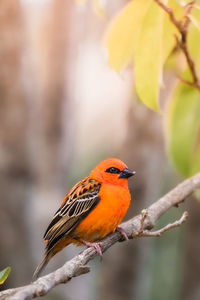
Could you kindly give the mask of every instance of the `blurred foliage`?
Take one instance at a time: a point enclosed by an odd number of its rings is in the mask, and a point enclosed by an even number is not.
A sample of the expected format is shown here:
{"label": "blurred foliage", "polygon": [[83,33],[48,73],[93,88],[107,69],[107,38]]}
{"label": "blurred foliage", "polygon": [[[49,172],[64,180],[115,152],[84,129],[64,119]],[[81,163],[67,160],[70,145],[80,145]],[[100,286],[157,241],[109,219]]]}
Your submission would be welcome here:
{"label": "blurred foliage", "polygon": [[198,91],[192,87],[189,86],[182,83],[179,83],[175,90],[172,100],[170,104],[168,116],[168,130],[169,138],[168,143],[169,147],[169,151],[178,169],[182,173],[186,176],[190,176],[199,171],[200,167],[200,103],[200,95]]}
{"label": "blurred foliage", "polygon": [[1,271],[0,272],[0,285],[3,284],[9,275],[11,271],[11,269],[12,268],[8,267],[6,268]]}
{"label": "blurred foliage", "polygon": [[[181,38],[180,34],[169,18],[168,14],[153,0],[134,0],[129,2],[121,12],[115,17],[107,31],[106,38],[106,44],[108,51],[108,57],[110,66],[118,72],[132,60],[134,64],[135,82],[136,92],[143,103],[150,108],[156,111],[160,111],[159,102],[159,92],[163,84],[162,77],[163,69],[166,61],[172,53],[176,46],[175,34],[179,38]],[[200,170],[200,97],[199,90],[192,86],[188,86],[182,83],[178,83],[171,97],[169,108],[166,112],[167,123],[166,138],[168,144],[169,152],[176,166],[181,173],[186,176],[192,175]],[[192,1],[182,1],[170,0],[166,3],[172,10],[176,19],[180,22],[184,22],[186,18],[190,19],[191,23],[188,28],[187,37],[188,35],[187,45],[190,55],[194,61],[198,76],[198,72],[200,68],[200,10],[198,5],[200,1],[195,4],[189,16],[187,14],[187,4]],[[181,77],[192,82],[192,78],[188,66],[180,57],[180,51],[175,51],[175,59],[181,61],[178,72]],[[177,65],[174,64],[174,69],[176,73]]]}
{"label": "blurred foliage", "polygon": [[[162,294],[162,300],[175,299],[181,299],[181,287],[184,281],[184,262],[186,253],[185,252],[185,244],[186,240],[185,229],[185,225],[183,225],[183,228],[177,228],[163,235],[159,239],[155,239],[153,246],[153,250],[151,254],[150,264],[152,272],[149,277],[150,284],[149,299],[152,300],[157,300],[161,299]],[[171,221],[180,218],[180,210],[184,211],[184,206],[178,211],[177,209],[173,208],[160,218],[157,225],[158,228],[161,228]],[[163,290],[167,285],[168,289]]]}
{"label": "blurred foliage", "polygon": [[[135,68],[135,80],[136,90],[140,99],[149,107],[155,110],[159,110],[158,100],[159,94],[159,89],[162,82],[162,70],[165,62],[175,45],[174,33],[175,35],[178,31],[170,21],[168,15],[152,0],[143,1],[139,0],[134,0],[129,2],[127,6],[123,10],[113,21],[107,33],[106,43],[107,45],[109,56],[109,63],[116,71],[120,71],[122,67],[132,60],[133,60]],[[183,16],[183,9],[175,0],[170,0],[169,4],[173,9],[177,17]]]}

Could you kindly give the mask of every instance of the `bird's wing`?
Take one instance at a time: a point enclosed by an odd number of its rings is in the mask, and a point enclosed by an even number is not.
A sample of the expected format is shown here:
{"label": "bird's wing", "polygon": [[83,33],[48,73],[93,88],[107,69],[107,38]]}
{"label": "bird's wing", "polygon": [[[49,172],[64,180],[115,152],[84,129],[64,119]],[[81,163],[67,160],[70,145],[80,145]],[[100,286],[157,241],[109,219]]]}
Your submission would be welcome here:
{"label": "bird's wing", "polygon": [[46,247],[49,252],[55,245],[63,236],[68,234],[79,224],[82,219],[86,217],[89,213],[98,203],[100,201],[99,192],[101,185],[100,183],[87,177],[81,181],[76,184],[65,197],[63,202],[58,210],[55,214],[53,218],[44,235],[44,239],[45,239],[47,243]]}

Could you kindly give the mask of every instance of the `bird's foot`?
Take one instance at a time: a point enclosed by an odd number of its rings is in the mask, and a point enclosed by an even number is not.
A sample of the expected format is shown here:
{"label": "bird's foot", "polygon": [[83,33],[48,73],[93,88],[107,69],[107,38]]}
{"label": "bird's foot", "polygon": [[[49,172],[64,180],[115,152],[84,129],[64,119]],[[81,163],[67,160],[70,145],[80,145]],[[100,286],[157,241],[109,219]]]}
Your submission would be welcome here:
{"label": "bird's foot", "polygon": [[100,242],[94,242],[94,243],[86,241],[82,239],[79,239],[79,241],[88,247],[92,247],[95,248],[96,251],[102,260],[103,254],[102,256],[101,246],[102,248],[102,243]]}
{"label": "bird's foot", "polygon": [[116,229],[116,231],[120,232],[124,239],[124,240],[128,241],[129,239],[124,229],[118,226]]}

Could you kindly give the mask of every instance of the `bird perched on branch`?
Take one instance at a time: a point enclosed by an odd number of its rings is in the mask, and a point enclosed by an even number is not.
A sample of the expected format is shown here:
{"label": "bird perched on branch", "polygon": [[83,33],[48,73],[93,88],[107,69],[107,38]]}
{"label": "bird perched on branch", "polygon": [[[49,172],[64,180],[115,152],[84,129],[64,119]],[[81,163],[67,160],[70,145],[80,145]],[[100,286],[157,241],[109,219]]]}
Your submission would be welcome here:
{"label": "bird perched on branch", "polygon": [[124,238],[129,240],[124,230],[118,226],[125,214],[129,206],[131,198],[128,186],[128,178],[136,173],[129,170],[126,164],[117,158],[108,158],[99,163],[92,171],[89,176],[77,183],[68,193],[65,197],[59,209],[55,214],[44,235],[44,239],[46,243],[45,253],[40,263],[34,272],[33,279],[37,278],[50,259],[58,252],[71,243],[79,245],[93,246],[101,257],[102,256],[101,243],[97,242],[110,233],[116,230],[120,231]]}

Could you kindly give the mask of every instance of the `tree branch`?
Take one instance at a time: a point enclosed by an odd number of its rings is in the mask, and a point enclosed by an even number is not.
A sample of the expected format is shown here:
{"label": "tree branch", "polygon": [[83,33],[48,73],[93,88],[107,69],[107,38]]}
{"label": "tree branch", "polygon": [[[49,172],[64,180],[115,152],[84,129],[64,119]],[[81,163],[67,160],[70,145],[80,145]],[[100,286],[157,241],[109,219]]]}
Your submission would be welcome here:
{"label": "tree branch", "polygon": [[[156,231],[143,230],[138,233],[139,238],[140,237],[160,237],[163,233],[179,226],[185,222],[187,220],[188,216],[188,212],[186,210],[182,215],[180,219],[172,223],[170,223],[162,228]],[[136,237],[138,237],[137,236],[133,236]]]}
{"label": "tree branch", "polygon": [[[182,202],[197,189],[200,189],[200,172],[194,176],[184,181],[145,210],[142,211],[141,215],[136,216],[128,221],[121,224],[121,226],[125,231],[130,239],[145,236],[158,236],[166,231],[181,225],[185,221],[187,217],[186,213],[184,213],[180,220],[166,226],[158,231],[152,232],[148,231],[155,226],[156,221],[171,207],[176,206]],[[48,293],[51,289],[60,284],[68,282],[72,278],[86,273],[90,271],[90,267],[86,266],[88,262],[94,258],[97,254],[94,248],[90,247],[85,250],[69,261],[65,263],[62,267],[51,273],[38,279],[34,282],[26,286],[10,289],[0,292],[0,299],[18,300],[33,299],[31,298],[42,296]],[[102,242],[102,252],[104,252],[115,243],[122,240],[122,236],[119,232],[115,232],[106,237]]]}
{"label": "tree branch", "polygon": [[198,77],[197,71],[196,70],[196,66],[190,54],[188,47],[187,40],[188,28],[190,24],[191,20],[189,16],[194,5],[196,1],[195,0],[190,2],[185,5],[185,12],[184,16],[181,20],[177,20],[172,9],[165,4],[160,0],[154,0],[168,15],[171,21],[180,33],[180,36],[175,36],[177,44],[182,51],[186,59],[188,67],[190,70],[192,77],[192,81],[184,80],[186,79],[181,79],[183,82],[194,87],[200,91],[200,80]]}

